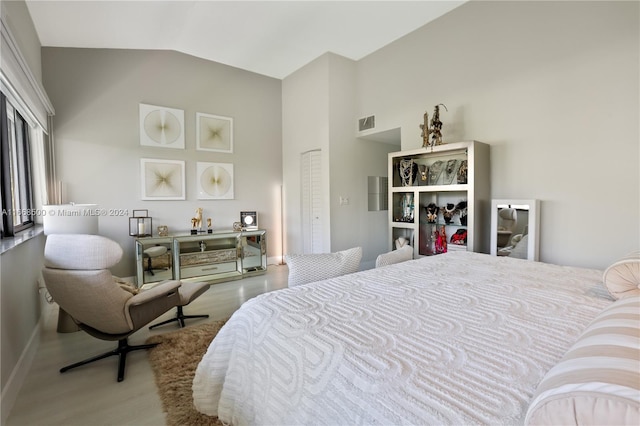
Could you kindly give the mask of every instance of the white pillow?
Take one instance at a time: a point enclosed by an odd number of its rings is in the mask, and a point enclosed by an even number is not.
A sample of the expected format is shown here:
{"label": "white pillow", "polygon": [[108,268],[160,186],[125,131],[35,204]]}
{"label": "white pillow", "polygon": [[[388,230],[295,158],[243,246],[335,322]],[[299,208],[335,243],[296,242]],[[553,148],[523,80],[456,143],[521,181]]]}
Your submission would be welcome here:
{"label": "white pillow", "polygon": [[636,295],[616,301],[603,310],[592,322],[565,355],[562,360],[547,373],[539,385],[526,415],[525,425],[640,425],[640,341],[637,328],[640,323],[640,296]]}
{"label": "white pillow", "polygon": [[296,254],[290,254],[284,256],[289,269],[288,282],[289,287],[335,277],[359,271],[362,254],[362,247],[356,247],[349,249],[333,253],[313,254],[302,255]]}
{"label": "white pillow", "polygon": [[408,260],[412,260],[413,256],[413,248],[409,245],[405,245],[399,249],[386,253],[380,254],[376,259],[375,267],[376,268],[393,264],[403,262]]}
{"label": "white pillow", "polygon": [[640,251],[631,253],[613,264],[606,269],[603,275],[603,280],[607,289],[611,295],[616,299],[640,294]]}

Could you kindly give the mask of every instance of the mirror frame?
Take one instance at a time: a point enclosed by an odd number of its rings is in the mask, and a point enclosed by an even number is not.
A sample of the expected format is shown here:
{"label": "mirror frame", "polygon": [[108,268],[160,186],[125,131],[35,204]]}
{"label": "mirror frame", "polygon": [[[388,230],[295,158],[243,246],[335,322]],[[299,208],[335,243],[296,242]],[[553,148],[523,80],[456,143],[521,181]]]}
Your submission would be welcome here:
{"label": "mirror frame", "polygon": [[536,199],[493,199],[491,203],[491,237],[490,254],[497,257],[497,245],[498,241],[497,237],[498,217],[498,205],[508,204],[509,205],[529,205],[528,230],[528,235],[527,260],[539,261],[539,231],[540,217],[539,213],[540,207],[540,201]]}

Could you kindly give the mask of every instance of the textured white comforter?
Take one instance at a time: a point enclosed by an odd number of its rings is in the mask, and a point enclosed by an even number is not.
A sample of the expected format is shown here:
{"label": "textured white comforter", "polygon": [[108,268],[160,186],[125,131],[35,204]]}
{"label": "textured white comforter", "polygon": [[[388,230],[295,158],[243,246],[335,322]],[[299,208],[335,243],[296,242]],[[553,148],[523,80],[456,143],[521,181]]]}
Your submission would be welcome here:
{"label": "textured white comforter", "polygon": [[197,368],[193,386],[195,408],[230,424],[290,425],[311,424],[336,425],[380,424],[489,425],[522,423],[529,402],[541,377],[556,363],[597,313],[612,302],[601,282],[601,271],[573,268],[465,252],[452,252],[264,294],[245,303],[219,332]]}

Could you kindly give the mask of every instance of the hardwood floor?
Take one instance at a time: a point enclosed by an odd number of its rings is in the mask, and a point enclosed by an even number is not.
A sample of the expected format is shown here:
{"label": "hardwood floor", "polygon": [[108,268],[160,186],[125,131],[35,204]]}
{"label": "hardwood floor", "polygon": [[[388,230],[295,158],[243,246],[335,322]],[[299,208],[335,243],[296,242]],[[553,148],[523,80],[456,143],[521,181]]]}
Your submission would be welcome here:
{"label": "hardwood floor", "polygon": [[[81,331],[73,333],[56,333],[57,309],[53,309],[45,320],[39,347],[30,370],[7,420],[6,426],[63,426],[133,425],[137,426],[166,424],[151,368],[145,351],[134,351],[127,356],[125,381],[116,382],[117,357],[110,357],[60,374],[59,369],[64,366],[115,348],[116,342],[100,341]],[[259,294],[287,287],[288,270],[285,265],[269,266],[266,274],[234,281],[212,285],[209,290],[185,308],[185,314],[209,313],[210,318],[205,320],[189,320],[188,325],[228,318],[243,302]],[[150,331],[146,327],[133,334],[129,340],[131,344],[142,344],[149,336],[176,330],[178,326],[171,324]],[[165,320],[176,314],[172,309],[157,320]]]}

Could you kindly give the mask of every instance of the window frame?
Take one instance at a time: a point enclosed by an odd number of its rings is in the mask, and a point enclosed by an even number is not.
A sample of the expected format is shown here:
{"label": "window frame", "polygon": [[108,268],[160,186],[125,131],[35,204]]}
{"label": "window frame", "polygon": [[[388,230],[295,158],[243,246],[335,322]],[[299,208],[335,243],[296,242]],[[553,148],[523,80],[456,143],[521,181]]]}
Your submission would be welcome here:
{"label": "window frame", "polygon": [[25,230],[34,226],[33,176],[31,152],[31,128],[28,122],[1,92],[0,101],[1,105],[0,112],[1,141],[0,160],[2,167],[0,190],[0,201],[2,205],[2,223],[0,238],[11,237],[16,233]]}

